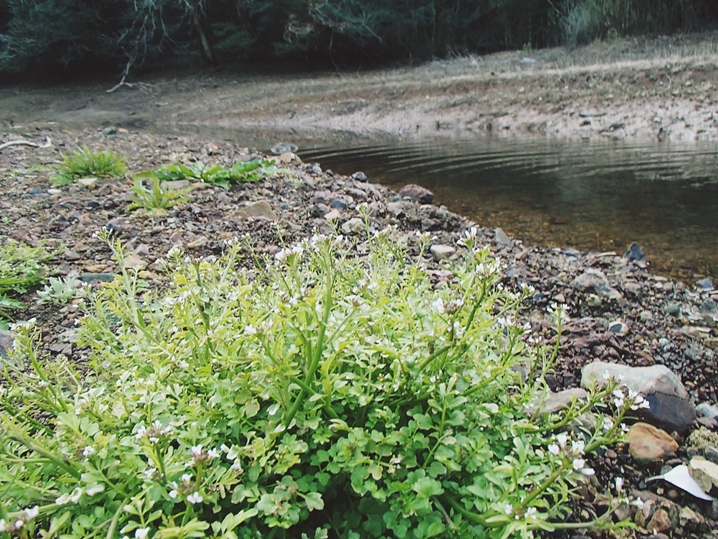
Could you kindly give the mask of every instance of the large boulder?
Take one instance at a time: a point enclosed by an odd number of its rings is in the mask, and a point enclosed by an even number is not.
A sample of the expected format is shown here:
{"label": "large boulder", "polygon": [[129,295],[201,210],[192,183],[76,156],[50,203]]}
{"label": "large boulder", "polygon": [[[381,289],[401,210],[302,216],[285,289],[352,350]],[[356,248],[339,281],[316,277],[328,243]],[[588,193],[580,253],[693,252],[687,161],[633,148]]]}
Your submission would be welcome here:
{"label": "large boulder", "polygon": [[666,367],[661,365],[655,365],[648,367],[634,367],[597,361],[585,366],[582,370],[581,386],[585,388],[604,383],[606,374],[621,381],[629,390],[637,392],[644,397],[650,405],[650,409],[639,409],[637,413],[641,419],[670,432],[677,431],[682,433],[688,430],[696,417],[694,408],[689,401],[688,393],[678,377]]}

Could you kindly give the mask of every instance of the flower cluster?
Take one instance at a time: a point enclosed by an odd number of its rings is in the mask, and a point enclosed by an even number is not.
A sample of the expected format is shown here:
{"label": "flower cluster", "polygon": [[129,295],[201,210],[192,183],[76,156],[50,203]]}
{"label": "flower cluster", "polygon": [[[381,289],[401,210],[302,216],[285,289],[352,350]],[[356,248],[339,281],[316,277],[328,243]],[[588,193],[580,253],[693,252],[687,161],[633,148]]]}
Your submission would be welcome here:
{"label": "flower cluster", "polygon": [[570,459],[573,470],[587,476],[595,475],[595,471],[591,468],[586,466],[586,460],[583,458],[585,449],[585,441],[581,439],[571,440],[569,446],[569,436],[565,433],[556,434],[554,443],[548,445],[547,450],[554,456]]}
{"label": "flower cluster", "polygon": [[22,513],[9,521],[0,518],[0,532],[14,533],[21,529],[23,526],[37,517],[39,513],[39,508],[37,505],[30,508],[24,509]]}
{"label": "flower cluster", "polygon": [[145,437],[153,444],[158,443],[161,437],[165,436],[171,432],[171,426],[163,427],[160,421],[155,420],[149,428],[142,425],[139,426],[135,435],[136,439],[140,440]]}
{"label": "flower cluster", "polygon": [[650,409],[650,403],[642,396],[635,391],[629,389],[626,395],[622,389],[618,388],[612,392],[614,399],[613,401],[617,409],[621,409],[627,406],[632,410],[645,409]]}
{"label": "flower cluster", "polygon": [[202,503],[203,497],[197,492],[196,487],[191,474],[183,474],[180,479],[180,483],[173,481],[168,484],[173,488],[167,495],[172,499],[176,499],[179,497],[183,498],[191,505]]}

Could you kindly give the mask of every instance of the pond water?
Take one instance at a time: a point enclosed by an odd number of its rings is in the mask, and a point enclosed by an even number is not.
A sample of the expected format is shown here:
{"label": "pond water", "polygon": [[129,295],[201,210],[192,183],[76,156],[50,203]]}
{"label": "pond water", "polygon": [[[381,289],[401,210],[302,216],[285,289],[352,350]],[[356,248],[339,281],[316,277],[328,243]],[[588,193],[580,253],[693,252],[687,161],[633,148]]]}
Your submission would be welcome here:
{"label": "pond water", "polygon": [[298,153],[304,161],[319,162],[323,168],[346,174],[361,170],[374,182],[397,188],[407,183],[417,183],[433,191],[436,202],[487,227],[499,227],[525,242],[545,246],[569,246],[582,250],[623,252],[632,241],[638,242],[646,252],[654,271],[690,281],[706,275],[718,276],[718,143],[677,144],[668,142],[640,144],[613,141],[601,143],[489,138],[470,140],[390,141],[347,140],[326,144],[320,141],[304,141]]}
{"label": "pond water", "polygon": [[464,140],[449,139],[409,140],[388,137],[369,139],[346,133],[321,133],[314,136],[255,131],[246,133],[213,129],[211,136],[229,139],[239,144],[266,151],[279,142],[295,143],[302,159],[343,174],[363,171],[371,181],[396,189],[408,183],[417,183],[433,191],[435,204],[442,205],[486,227],[499,227],[526,243],[544,246],[572,247],[585,251],[613,251],[622,254],[631,242],[638,242],[647,254],[652,271],[690,282],[706,276],[718,277],[718,143],[677,143],[673,142],[637,143],[618,141],[572,141],[487,137]]}

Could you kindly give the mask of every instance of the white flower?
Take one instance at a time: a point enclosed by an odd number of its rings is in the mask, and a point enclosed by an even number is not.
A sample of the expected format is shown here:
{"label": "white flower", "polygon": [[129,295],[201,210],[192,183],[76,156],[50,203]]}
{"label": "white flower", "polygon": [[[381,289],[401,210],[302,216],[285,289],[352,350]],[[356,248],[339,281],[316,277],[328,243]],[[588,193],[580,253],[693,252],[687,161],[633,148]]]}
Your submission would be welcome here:
{"label": "white flower", "polygon": [[525,516],[528,518],[535,519],[536,519],[537,511],[536,507],[531,507],[526,510]]}
{"label": "white flower", "polygon": [[168,494],[171,499],[176,499],[178,495],[178,493],[176,489],[172,489]]}
{"label": "white flower", "polygon": [[511,515],[513,513],[513,509],[512,505],[507,503],[504,507],[504,510],[507,515]]}
{"label": "white flower", "polygon": [[246,326],[244,330],[244,335],[248,336],[255,335],[257,332],[256,328],[255,328],[250,324]]}
{"label": "white flower", "polygon": [[241,465],[238,461],[235,461],[231,466],[230,468],[240,473],[241,473],[244,471]]}
{"label": "white flower", "polygon": [[189,449],[194,458],[201,456],[202,454],[202,445],[200,444],[200,445],[193,446]]}
{"label": "white flower", "polygon": [[216,449],[212,449],[207,452],[208,457],[212,459],[215,458],[219,458],[220,456],[220,452]]}
{"label": "white flower", "polygon": [[615,487],[618,492],[621,492],[623,488],[624,484],[624,481],[622,477],[616,477],[614,481],[615,481]]}
{"label": "white flower", "polygon": [[151,529],[148,527],[144,528],[139,528],[135,530],[135,534],[134,535],[135,539],[145,539]]}
{"label": "white flower", "polygon": [[0,519],[0,532],[7,531],[6,528],[6,522],[4,519]]}
{"label": "white flower", "polygon": [[560,452],[560,447],[556,444],[550,444],[548,447],[548,451],[552,454],[556,456],[558,456]]}
{"label": "white flower", "polygon": [[202,496],[197,492],[193,492],[193,493],[188,496],[187,496],[186,500],[191,504],[198,504],[202,502],[203,500]]}
{"label": "white flower", "polygon": [[14,526],[15,530],[18,530],[22,528],[24,524],[24,521],[19,519],[14,523]]}
{"label": "white flower", "polygon": [[578,471],[584,468],[586,463],[584,459],[578,458],[577,458],[573,460],[573,466],[574,470]]}
{"label": "white flower", "polygon": [[575,454],[583,455],[585,447],[585,443],[582,439],[577,441],[573,441],[572,444],[572,452]]}
{"label": "white flower", "polygon": [[565,433],[561,433],[556,436],[556,439],[559,444],[561,448],[565,448],[568,440],[568,435]]}
{"label": "white flower", "polygon": [[181,481],[184,483],[189,483],[192,479],[192,475],[190,474],[183,474],[181,477]]}
{"label": "white flower", "polygon": [[445,311],[445,306],[443,300],[440,298],[438,298],[432,302],[432,307],[440,313],[443,314]]}
{"label": "white flower", "polygon": [[614,425],[613,421],[611,418],[606,416],[603,421],[603,430],[608,431],[612,429]]}
{"label": "white flower", "polygon": [[226,456],[228,460],[234,460],[237,458],[238,454],[238,450],[233,447],[231,448],[223,444],[221,447],[221,450],[226,453]]}
{"label": "white flower", "polygon": [[84,457],[88,457],[92,455],[96,452],[93,446],[86,446],[83,450],[82,454]]}
{"label": "white flower", "polygon": [[24,511],[24,517],[26,522],[31,520],[37,517],[39,513],[39,506],[35,505],[37,506],[35,506],[31,508],[26,508]]}

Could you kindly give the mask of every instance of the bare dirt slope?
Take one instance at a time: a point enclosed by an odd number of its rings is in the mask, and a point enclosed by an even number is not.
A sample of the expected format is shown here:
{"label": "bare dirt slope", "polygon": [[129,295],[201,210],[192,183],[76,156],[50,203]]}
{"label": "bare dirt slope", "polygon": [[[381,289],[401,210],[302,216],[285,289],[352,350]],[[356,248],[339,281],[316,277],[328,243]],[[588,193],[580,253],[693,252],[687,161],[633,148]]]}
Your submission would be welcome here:
{"label": "bare dirt slope", "polygon": [[481,57],[471,56],[445,61],[437,61],[418,67],[366,72],[257,76],[230,70],[161,74],[137,80],[134,89],[123,86],[110,94],[105,92],[117,81],[49,86],[31,85],[0,88],[0,125],[6,129],[56,124],[76,127],[105,125],[158,128],[192,125],[302,132],[347,131],[363,135],[446,136],[470,136],[483,133],[510,135],[535,133],[552,137],[587,138],[606,137],[673,140],[718,139],[718,33],[599,43],[584,48],[510,52]]}

